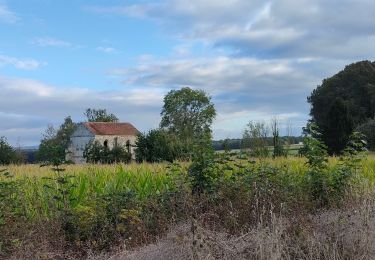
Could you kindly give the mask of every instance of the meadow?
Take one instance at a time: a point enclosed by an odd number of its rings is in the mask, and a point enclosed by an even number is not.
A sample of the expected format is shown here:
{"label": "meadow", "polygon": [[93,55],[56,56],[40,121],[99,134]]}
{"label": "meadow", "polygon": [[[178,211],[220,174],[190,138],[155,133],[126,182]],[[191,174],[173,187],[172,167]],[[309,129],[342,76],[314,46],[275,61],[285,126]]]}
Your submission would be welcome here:
{"label": "meadow", "polygon": [[[320,241],[334,239],[326,247],[311,237],[311,232],[322,232],[322,222],[314,224],[314,217],[332,215],[331,219],[326,220],[336,228],[349,225],[350,220],[335,218],[352,211],[354,207],[362,207],[364,200],[367,206],[363,209],[369,214],[368,202],[375,198],[371,192],[375,184],[375,155],[367,155],[353,160],[348,164],[341,158],[329,158],[326,168],[320,170],[322,181],[317,184],[311,173],[312,166],[306,158],[299,157],[255,159],[235,154],[218,154],[207,179],[204,193],[193,194],[189,172],[190,163],[158,164],[78,165],[63,165],[57,170],[47,166],[32,165],[8,166],[0,178],[0,257],[17,259],[38,258],[48,259],[63,258],[67,259],[107,257],[114,251],[123,251],[122,259],[129,257],[151,259],[162,253],[161,258],[172,259],[177,255],[167,256],[165,250],[169,247],[175,253],[185,251],[178,257],[200,259],[205,257],[235,259],[247,258],[262,259],[329,259],[334,253],[340,258],[350,253],[349,258],[359,256],[356,252],[347,252],[343,239],[328,232]],[[152,251],[133,253],[128,251],[156,242],[160,247],[156,253]],[[347,186],[338,176],[344,171],[350,173]],[[170,237],[172,231],[174,239],[168,242],[159,242],[164,236]],[[274,243],[270,249],[264,249],[265,243]],[[374,224],[368,214],[366,225]],[[375,241],[367,238],[368,246]],[[316,197],[315,189],[319,189],[320,195]],[[265,242],[275,236],[278,240]],[[235,249],[241,242],[243,249]],[[361,249],[364,254],[371,252]],[[247,238],[253,242],[244,242]]]}

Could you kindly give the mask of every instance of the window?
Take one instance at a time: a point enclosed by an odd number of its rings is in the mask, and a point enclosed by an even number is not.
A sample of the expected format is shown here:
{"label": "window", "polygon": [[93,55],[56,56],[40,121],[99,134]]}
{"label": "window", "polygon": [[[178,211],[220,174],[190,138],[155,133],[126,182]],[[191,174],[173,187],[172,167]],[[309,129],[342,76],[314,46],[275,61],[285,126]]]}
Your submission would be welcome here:
{"label": "window", "polygon": [[108,140],[105,140],[104,143],[104,147],[108,147]]}

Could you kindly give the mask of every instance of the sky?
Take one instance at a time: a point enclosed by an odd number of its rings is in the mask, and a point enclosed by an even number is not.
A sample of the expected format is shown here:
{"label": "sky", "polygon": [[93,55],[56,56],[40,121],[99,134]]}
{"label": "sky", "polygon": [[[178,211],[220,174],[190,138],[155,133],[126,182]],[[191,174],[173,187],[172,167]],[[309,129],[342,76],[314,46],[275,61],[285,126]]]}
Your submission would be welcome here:
{"label": "sky", "polygon": [[6,136],[10,144],[24,146],[37,145],[48,125],[58,126],[67,115],[77,122],[83,121],[85,108],[104,108],[115,114],[124,122],[132,122],[141,132],[158,127],[164,95],[171,90],[187,86],[196,89],[202,89],[210,95],[217,111],[217,116],[213,125],[213,137],[217,139],[240,137],[248,121],[268,121],[275,117],[280,120],[282,128],[291,123],[293,129],[292,134],[299,135],[309,116],[307,97],[324,79],[335,74],[348,64],[362,60],[374,60],[375,52],[375,0],[276,0],[272,1],[244,0],[162,0],[158,1],[134,0],[64,0],[0,0],[0,136]]}

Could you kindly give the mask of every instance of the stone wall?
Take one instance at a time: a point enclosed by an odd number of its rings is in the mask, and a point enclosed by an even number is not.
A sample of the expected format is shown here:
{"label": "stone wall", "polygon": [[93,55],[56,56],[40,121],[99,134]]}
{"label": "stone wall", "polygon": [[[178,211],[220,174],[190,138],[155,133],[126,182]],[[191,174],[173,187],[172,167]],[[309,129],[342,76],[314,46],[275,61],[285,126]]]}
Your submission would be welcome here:
{"label": "stone wall", "polygon": [[98,136],[95,136],[95,141],[98,141],[101,145],[105,145],[106,140],[108,148],[112,149],[116,144],[117,141],[117,145],[122,147],[126,147],[127,140],[128,141],[129,141],[131,146],[130,151],[131,149],[132,158],[135,159],[135,144],[137,137],[135,136],[121,136],[106,135],[102,135]]}

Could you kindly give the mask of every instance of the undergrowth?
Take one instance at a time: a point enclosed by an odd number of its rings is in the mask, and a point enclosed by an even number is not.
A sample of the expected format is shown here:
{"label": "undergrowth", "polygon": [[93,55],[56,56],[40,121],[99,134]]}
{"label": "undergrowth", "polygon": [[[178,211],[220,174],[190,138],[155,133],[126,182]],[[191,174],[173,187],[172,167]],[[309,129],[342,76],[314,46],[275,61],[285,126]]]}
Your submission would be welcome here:
{"label": "undergrowth", "polygon": [[[353,135],[343,155],[336,164],[330,165],[325,146],[314,135],[309,134],[305,136],[305,159],[298,159],[307,164],[296,167],[292,158],[279,160],[254,159],[244,154],[237,155],[228,151],[222,154],[213,154],[211,150],[197,149],[191,164],[176,163],[153,169],[142,166],[116,166],[110,171],[103,169],[87,168],[86,172],[72,173],[59,163],[52,163],[52,170],[50,176],[38,177],[25,175],[14,178],[8,170],[1,170],[0,187],[0,257],[22,256],[20,252],[31,249],[42,259],[46,247],[51,247],[51,251],[68,252],[79,258],[85,257],[91,252],[103,252],[123,243],[130,248],[154,242],[159,237],[167,232],[172,226],[190,220],[194,236],[191,246],[195,252],[194,257],[199,259],[198,250],[201,245],[199,227],[224,231],[232,235],[238,235],[259,226],[266,227],[272,223],[274,217],[285,217],[294,219],[328,209],[340,207],[353,195],[350,191],[361,188],[359,179],[364,177],[361,165],[364,144],[360,135]],[[38,234],[38,239],[31,240],[30,234]],[[298,224],[293,232],[298,236]],[[51,231],[56,238],[51,238]]]}

